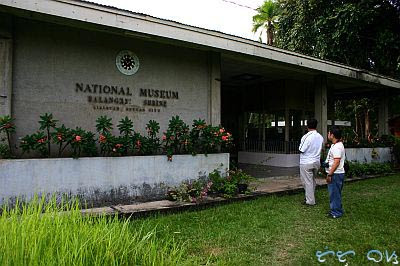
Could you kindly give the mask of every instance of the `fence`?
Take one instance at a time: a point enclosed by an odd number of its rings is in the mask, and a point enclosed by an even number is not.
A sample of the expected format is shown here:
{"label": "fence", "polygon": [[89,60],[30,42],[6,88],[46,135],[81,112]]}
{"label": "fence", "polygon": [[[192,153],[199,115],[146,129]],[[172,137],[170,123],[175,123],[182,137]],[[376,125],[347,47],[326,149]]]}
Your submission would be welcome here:
{"label": "fence", "polygon": [[274,153],[278,154],[297,154],[299,153],[298,146],[299,148],[300,141],[285,141],[273,140],[263,141],[247,139],[248,140],[240,141],[239,144],[239,151],[256,152]]}

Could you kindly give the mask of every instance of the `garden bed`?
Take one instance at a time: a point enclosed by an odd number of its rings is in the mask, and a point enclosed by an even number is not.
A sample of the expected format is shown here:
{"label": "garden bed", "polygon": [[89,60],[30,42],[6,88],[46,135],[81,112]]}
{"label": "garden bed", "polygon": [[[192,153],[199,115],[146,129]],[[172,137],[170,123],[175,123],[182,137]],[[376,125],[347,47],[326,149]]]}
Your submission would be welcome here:
{"label": "garden bed", "polygon": [[195,156],[189,155],[174,155],[173,160],[169,161],[165,155],[147,156],[105,157],[82,158],[76,159],[68,158],[46,159],[30,159],[0,160],[0,204],[7,202],[15,202],[16,198],[27,200],[31,199],[35,193],[39,195],[48,194],[55,194],[58,198],[65,194],[69,197],[77,197],[84,201],[90,206],[103,206],[121,203],[131,203],[137,201],[145,201],[164,198],[167,186],[175,186],[186,180],[207,176],[216,169],[224,170],[229,168],[229,153],[224,153],[206,155],[200,154]]}

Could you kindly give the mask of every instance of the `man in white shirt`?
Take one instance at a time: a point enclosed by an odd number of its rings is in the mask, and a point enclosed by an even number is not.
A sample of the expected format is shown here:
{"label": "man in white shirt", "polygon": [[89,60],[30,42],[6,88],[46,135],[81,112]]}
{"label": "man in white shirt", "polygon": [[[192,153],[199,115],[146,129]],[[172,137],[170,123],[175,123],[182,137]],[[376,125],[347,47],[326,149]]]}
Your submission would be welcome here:
{"label": "man in white shirt", "polygon": [[330,166],[326,170],[327,175],[326,180],[328,184],[328,188],[330,200],[330,211],[328,215],[331,218],[340,218],[343,214],[343,210],[341,196],[343,185],[345,172],[344,168],[345,158],[345,149],[343,144],[341,140],[341,131],[336,127],[332,127],[328,133],[328,139],[333,142],[327,154],[326,162]]}
{"label": "man in white shirt", "polygon": [[301,181],[305,190],[305,205],[312,206],[316,204],[315,197],[315,191],[316,183],[315,178],[320,167],[320,156],[324,140],[322,136],[318,133],[316,129],[318,122],[314,119],[309,119],[307,122],[308,133],[305,134],[302,138],[299,146],[300,156],[300,175]]}

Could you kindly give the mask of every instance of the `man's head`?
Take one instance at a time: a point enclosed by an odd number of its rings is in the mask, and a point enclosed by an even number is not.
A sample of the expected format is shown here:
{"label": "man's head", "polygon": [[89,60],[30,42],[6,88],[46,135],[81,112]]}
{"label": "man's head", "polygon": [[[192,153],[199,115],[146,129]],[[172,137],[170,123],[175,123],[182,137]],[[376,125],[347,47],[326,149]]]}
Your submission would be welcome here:
{"label": "man's head", "polygon": [[338,127],[334,126],[332,126],[329,131],[328,134],[328,139],[332,141],[334,140],[339,141],[337,140],[341,140],[342,136],[342,132],[341,131]]}
{"label": "man's head", "polygon": [[308,120],[307,121],[307,128],[311,130],[315,130],[317,128],[317,124],[318,124],[317,120],[313,118],[312,118]]}

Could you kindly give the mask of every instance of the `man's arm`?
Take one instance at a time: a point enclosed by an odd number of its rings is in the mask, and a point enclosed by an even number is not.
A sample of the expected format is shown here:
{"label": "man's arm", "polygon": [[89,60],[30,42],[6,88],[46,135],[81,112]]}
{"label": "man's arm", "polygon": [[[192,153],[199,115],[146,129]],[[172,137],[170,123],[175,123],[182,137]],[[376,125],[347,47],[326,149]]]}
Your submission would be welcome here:
{"label": "man's arm", "polygon": [[328,175],[327,173],[326,181],[327,183],[331,183],[332,180],[331,179],[334,173],[338,167],[340,163],[341,158],[334,158],[334,161],[332,167],[330,169]]}

